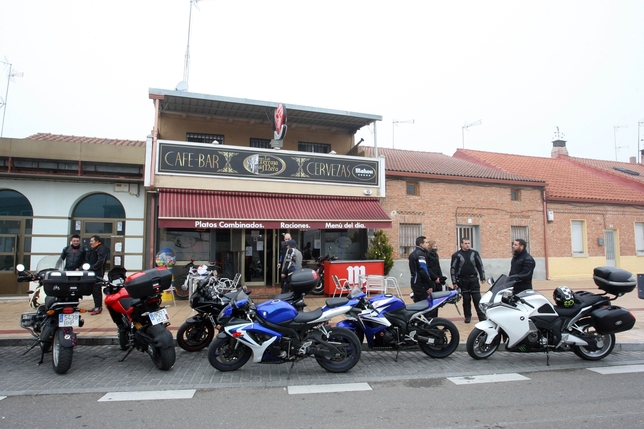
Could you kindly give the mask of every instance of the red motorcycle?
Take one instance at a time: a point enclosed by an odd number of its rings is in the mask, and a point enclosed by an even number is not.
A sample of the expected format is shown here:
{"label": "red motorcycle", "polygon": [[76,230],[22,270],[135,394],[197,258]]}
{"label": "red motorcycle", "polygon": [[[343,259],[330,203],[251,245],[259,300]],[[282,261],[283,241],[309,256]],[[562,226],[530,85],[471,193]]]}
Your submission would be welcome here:
{"label": "red motorcycle", "polygon": [[317,273],[319,278],[317,283],[314,288],[311,292],[314,295],[322,295],[324,292],[324,264],[326,261],[337,260],[339,257],[327,255],[323,257],[321,256],[316,259],[317,263],[316,267],[314,269]]}
{"label": "red motorcycle", "polygon": [[121,361],[125,360],[133,349],[148,353],[157,368],[161,370],[169,370],[174,364],[176,359],[173,336],[167,328],[169,324],[169,317],[165,307],[161,307],[162,299],[162,292],[171,286],[172,278],[172,273],[166,269],[162,268],[151,269],[136,273],[125,278],[125,269],[121,267],[116,267],[108,273],[109,281],[100,280],[104,283],[105,303],[111,317],[118,329],[118,336],[121,349],[128,351]]}

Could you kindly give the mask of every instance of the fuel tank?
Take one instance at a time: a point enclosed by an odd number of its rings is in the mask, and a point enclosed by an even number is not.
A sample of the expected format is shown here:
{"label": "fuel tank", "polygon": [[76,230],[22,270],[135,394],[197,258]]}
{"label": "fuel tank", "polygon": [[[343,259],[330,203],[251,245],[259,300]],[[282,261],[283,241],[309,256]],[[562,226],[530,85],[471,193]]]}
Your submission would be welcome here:
{"label": "fuel tank", "polygon": [[290,304],[284,301],[274,299],[274,300],[262,302],[256,306],[256,313],[262,318],[272,323],[277,324],[283,323],[293,319],[298,315],[297,310]]}

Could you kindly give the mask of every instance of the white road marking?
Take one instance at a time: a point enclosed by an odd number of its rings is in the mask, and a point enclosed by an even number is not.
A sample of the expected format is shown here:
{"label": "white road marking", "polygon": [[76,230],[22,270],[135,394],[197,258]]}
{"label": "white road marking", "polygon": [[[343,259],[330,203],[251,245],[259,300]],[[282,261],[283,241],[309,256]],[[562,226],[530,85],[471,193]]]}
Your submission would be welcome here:
{"label": "white road marking", "polygon": [[191,399],[194,395],[197,389],[191,389],[187,390],[179,390],[157,391],[143,391],[121,392],[109,392],[97,401],[99,402],[122,401],[158,400],[169,399]]}
{"label": "white road marking", "polygon": [[530,380],[528,378],[516,373],[510,373],[506,374],[496,374],[475,376],[455,377],[448,377],[447,379],[458,385],[471,384],[485,383],[502,382],[515,381]]}
{"label": "white road marking", "polygon": [[624,365],[622,366],[617,366],[594,368],[587,368],[588,370],[599,373],[604,375],[619,374],[627,373],[644,372],[644,365]]}
{"label": "white road marking", "polygon": [[368,383],[348,383],[344,384],[320,385],[291,386],[288,386],[288,394],[301,394],[324,393],[349,392],[350,391],[367,391],[372,389]]}
{"label": "white road marking", "polygon": [[6,396],[0,396],[0,400],[2,400],[8,397]]}

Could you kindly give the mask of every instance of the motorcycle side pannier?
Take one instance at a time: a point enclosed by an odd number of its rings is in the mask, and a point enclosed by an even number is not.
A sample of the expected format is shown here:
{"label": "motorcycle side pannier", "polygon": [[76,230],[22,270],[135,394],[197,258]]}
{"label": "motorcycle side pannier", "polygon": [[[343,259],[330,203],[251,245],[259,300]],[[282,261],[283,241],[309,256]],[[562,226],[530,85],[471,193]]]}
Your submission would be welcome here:
{"label": "motorcycle side pannier", "polygon": [[637,283],[634,275],[628,271],[619,268],[607,266],[594,268],[593,277],[594,281],[598,288],[615,295],[624,294],[630,292],[635,288]]}
{"label": "motorcycle side pannier", "polygon": [[172,282],[172,272],[164,268],[160,269],[154,268],[155,269],[150,269],[130,275],[125,281],[124,286],[130,297],[135,298],[144,298],[144,297],[157,294],[169,288]]}
{"label": "motorcycle side pannier", "polygon": [[298,293],[307,293],[311,291],[316,285],[318,280],[318,276],[317,272],[311,269],[307,268],[303,268],[296,271],[291,274],[290,283],[293,292]]}
{"label": "motorcycle side pannier", "polygon": [[64,297],[70,297],[79,298],[85,295],[91,295],[96,281],[95,273],[90,271],[48,271],[42,281],[44,290],[47,296]]}
{"label": "motorcycle side pannier", "polygon": [[621,332],[629,330],[634,326],[636,319],[627,309],[616,306],[608,306],[606,307],[598,308],[591,313],[591,317],[596,330],[599,334],[608,334]]}

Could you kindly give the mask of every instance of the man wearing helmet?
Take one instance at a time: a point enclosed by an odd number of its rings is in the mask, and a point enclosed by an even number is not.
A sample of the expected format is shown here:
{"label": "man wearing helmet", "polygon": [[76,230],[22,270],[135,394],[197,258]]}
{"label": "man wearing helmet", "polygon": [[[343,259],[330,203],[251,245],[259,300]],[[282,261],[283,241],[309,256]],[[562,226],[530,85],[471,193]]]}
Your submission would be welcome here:
{"label": "man wearing helmet", "polygon": [[536,265],[535,261],[526,249],[526,241],[520,238],[513,241],[512,247],[513,249],[513,257],[511,263],[511,267],[509,275],[509,279],[517,280],[512,290],[516,294],[525,290],[532,289],[532,278],[534,269]]}

